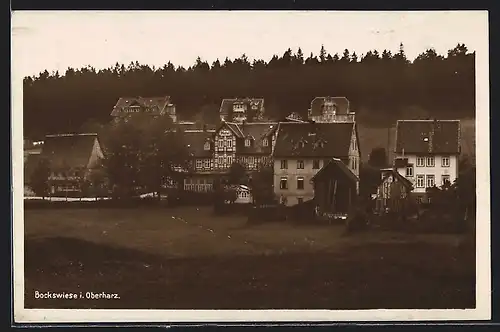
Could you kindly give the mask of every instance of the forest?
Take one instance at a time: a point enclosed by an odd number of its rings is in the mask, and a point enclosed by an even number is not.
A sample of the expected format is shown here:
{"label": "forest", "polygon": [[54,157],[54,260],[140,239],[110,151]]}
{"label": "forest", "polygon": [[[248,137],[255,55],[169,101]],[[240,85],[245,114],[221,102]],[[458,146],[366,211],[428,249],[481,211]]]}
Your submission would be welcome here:
{"label": "forest", "polygon": [[346,96],[350,101],[352,110],[356,112],[358,121],[366,125],[385,126],[399,118],[410,118],[419,112],[434,117],[472,118],[475,111],[475,51],[469,51],[465,44],[459,44],[445,54],[439,54],[433,49],[424,50],[415,59],[409,60],[401,43],[398,52],[372,50],[359,55],[346,49],[342,54],[331,54],[322,46],[317,54],[304,55],[300,48],[296,50],[287,49],[281,56],[275,55],[269,61],[261,60],[250,61],[244,53],[236,59],[219,59],[210,64],[199,57],[188,69],[167,61],[160,69],[135,62],[128,65],[116,63],[113,68],[97,69],[89,66],[78,69],[68,68],[65,73],[43,71],[38,76],[25,77],[23,82],[24,120],[24,138],[39,139],[49,133],[63,133],[85,131],[97,124],[106,124],[111,120],[110,113],[117,100],[123,96],[171,96],[180,119],[217,123],[220,104],[223,98],[245,97],[263,97],[265,101],[266,117],[281,118],[295,111],[305,116],[312,99],[317,96]]}

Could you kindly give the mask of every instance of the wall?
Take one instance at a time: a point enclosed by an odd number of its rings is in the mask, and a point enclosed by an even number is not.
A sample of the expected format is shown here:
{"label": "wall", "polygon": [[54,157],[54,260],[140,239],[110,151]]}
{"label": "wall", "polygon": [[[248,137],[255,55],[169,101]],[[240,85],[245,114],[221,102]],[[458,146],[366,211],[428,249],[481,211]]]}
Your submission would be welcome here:
{"label": "wall", "polygon": [[[288,159],[288,169],[281,169],[281,159],[277,158],[274,162],[274,193],[279,197],[283,196],[287,198],[287,206],[298,204],[298,198],[302,198],[306,201],[314,197],[314,190],[313,185],[310,180],[324,165],[325,160],[320,160],[318,169],[313,169],[313,159],[304,159],[304,169],[297,169],[297,159]],[[288,189],[280,189],[280,181],[282,176],[286,176],[288,181]],[[297,189],[297,177],[304,177],[304,189],[302,190]]]}
{"label": "wall", "polygon": [[[416,188],[416,175],[424,175],[424,186],[426,183],[426,175],[434,175],[435,179],[435,183],[438,187],[442,185],[441,175],[449,175],[451,184],[455,180],[458,174],[458,156],[456,155],[449,156],[450,158],[450,166],[446,167],[442,166],[441,159],[444,155],[434,155],[435,159],[435,167],[429,167],[425,166],[421,167],[417,167],[417,155],[406,155],[405,153],[404,158],[408,158],[408,163],[414,165],[412,177],[406,177],[406,168],[397,168],[397,172],[404,176],[414,184],[414,188],[413,193],[425,193],[427,188]],[[396,155],[396,158],[400,157],[400,158],[404,157],[401,155]]]}

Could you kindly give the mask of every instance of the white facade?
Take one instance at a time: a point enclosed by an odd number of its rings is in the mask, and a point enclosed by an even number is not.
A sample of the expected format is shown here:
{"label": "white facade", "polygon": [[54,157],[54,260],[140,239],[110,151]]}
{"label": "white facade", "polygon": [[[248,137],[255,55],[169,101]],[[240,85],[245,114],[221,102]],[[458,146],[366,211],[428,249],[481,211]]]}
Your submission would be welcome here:
{"label": "white facade", "polygon": [[402,155],[400,154],[395,156],[395,158],[408,158],[408,167],[400,168],[397,169],[398,173],[405,177],[413,183],[414,188],[413,193],[425,193],[427,187],[432,187],[434,184],[438,187],[442,186],[445,179],[453,183],[456,179],[458,175],[458,155],[443,155],[433,154],[416,156],[418,155]]}

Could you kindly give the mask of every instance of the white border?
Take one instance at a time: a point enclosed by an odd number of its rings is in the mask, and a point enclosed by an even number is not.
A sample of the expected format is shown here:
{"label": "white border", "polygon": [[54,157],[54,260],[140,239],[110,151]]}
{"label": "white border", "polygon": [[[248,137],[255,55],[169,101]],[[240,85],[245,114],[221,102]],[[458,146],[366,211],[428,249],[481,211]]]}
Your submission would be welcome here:
{"label": "white border", "polygon": [[458,310],[391,310],[387,309],[373,310],[95,310],[66,309],[62,310],[42,309],[24,309],[24,247],[23,178],[23,112],[22,77],[19,71],[19,56],[23,53],[12,37],[12,148],[13,216],[14,322],[19,323],[147,323],[166,323],[189,322],[195,323],[234,322],[293,322],[302,321],[315,322],[338,321],[402,321],[481,320],[491,319],[491,275],[490,242],[490,204],[489,141],[489,63],[488,30],[488,11],[482,11],[484,15],[483,35],[477,37],[483,47],[476,49],[476,161],[482,171],[476,173],[477,179],[477,201],[479,205],[477,211],[476,291],[476,309]]}

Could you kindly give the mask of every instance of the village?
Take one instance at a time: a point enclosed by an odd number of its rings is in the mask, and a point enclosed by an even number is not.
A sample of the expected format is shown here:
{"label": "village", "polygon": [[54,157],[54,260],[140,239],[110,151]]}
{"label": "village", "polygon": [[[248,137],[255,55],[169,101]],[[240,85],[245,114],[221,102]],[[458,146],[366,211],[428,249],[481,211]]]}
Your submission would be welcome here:
{"label": "village", "polygon": [[[294,207],[293,211],[304,210],[300,215],[315,219],[346,220],[360,204],[368,214],[410,217],[418,214],[419,208],[431,206],[433,197],[458,197],[457,183],[461,153],[461,129],[459,119],[400,119],[395,126],[394,149],[384,165],[370,174],[370,178],[360,179],[361,149],[355,111],[350,108],[349,100],[344,97],[317,97],[312,100],[305,119],[295,112],[283,119],[270,119],[265,116],[264,98],[238,98],[222,100],[220,108],[220,122],[215,125],[200,124],[190,121],[178,121],[175,106],[170,97],[121,97],[111,112],[113,127],[144,119],[158,123],[165,118],[169,121],[167,132],[181,132],[183,149],[187,152],[183,159],[168,160],[169,167],[160,170],[158,182],[148,187],[136,183],[128,196],[143,199],[157,198],[175,204],[180,196],[188,197],[191,205],[200,197],[216,206],[231,204],[259,207],[274,206]],[[97,133],[63,133],[46,136],[42,142],[25,142],[25,199],[32,201],[39,197],[51,202],[88,201],[96,202],[116,197],[117,186],[109,183],[111,168],[106,167],[106,154],[113,154]],[[473,215],[473,207],[461,197],[462,201],[459,220]],[[363,180],[370,183],[367,190],[363,190]]]}

